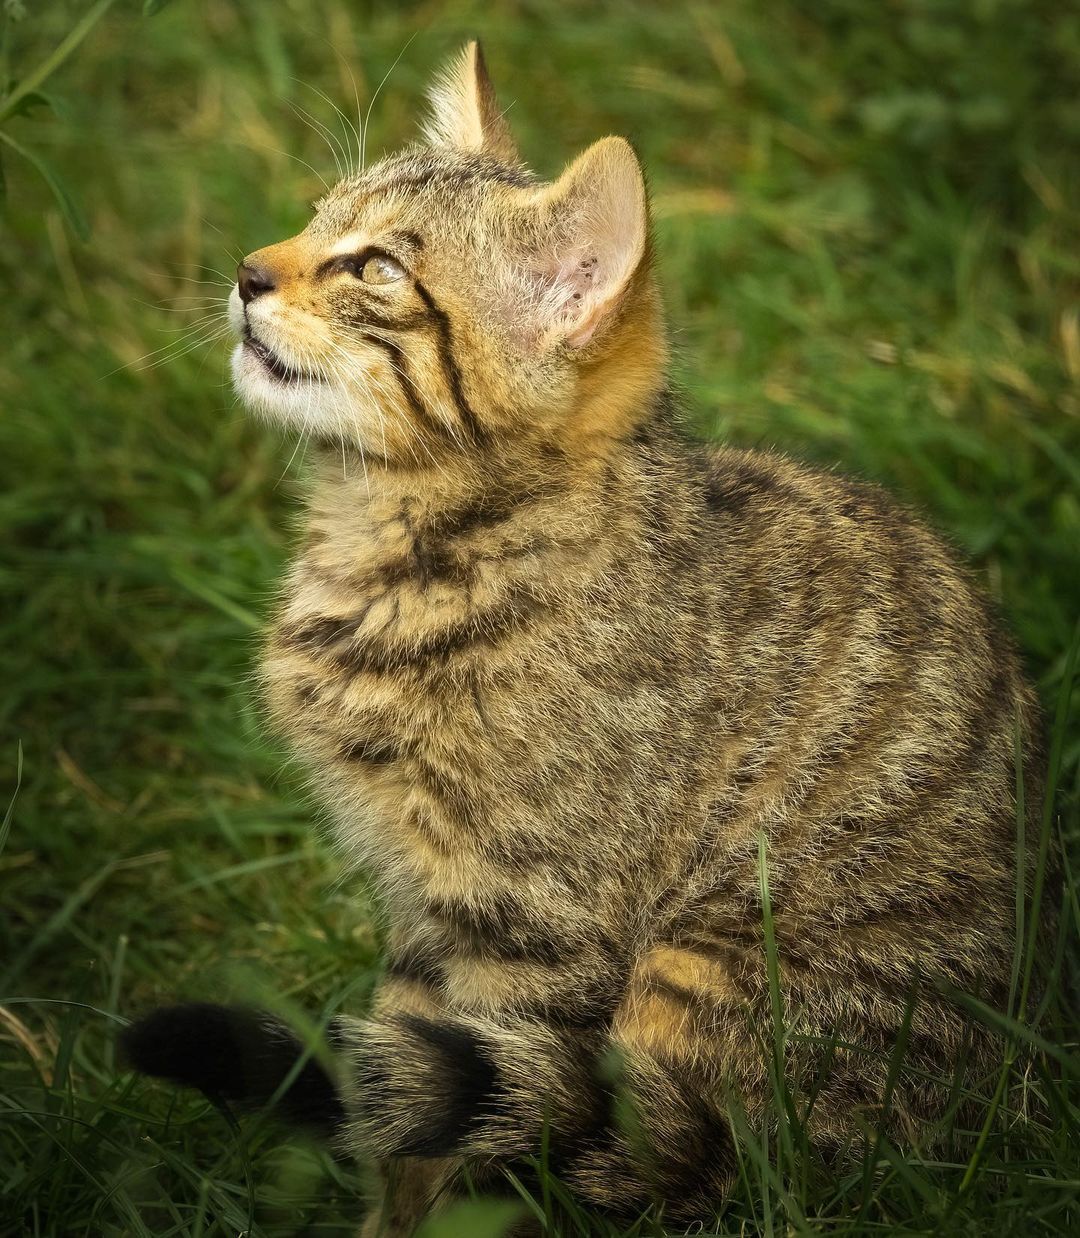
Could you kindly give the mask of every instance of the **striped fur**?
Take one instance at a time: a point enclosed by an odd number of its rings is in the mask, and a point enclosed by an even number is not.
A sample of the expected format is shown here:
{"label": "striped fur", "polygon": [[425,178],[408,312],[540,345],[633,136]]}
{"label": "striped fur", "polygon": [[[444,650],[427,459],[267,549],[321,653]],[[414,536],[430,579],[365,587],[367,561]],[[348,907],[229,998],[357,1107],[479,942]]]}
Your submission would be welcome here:
{"label": "striped fur", "polygon": [[[958,1057],[982,1067],[988,1049],[934,982],[943,980],[1004,1002],[1014,941],[1014,731],[1021,737],[1028,804],[1038,802],[1040,763],[1036,701],[979,590],[941,541],[879,490],[770,455],[694,445],[683,435],[666,376],[667,345],[650,257],[641,175],[627,144],[605,138],[552,185],[537,181],[514,153],[475,48],[440,85],[431,140],[337,186],[304,233],[247,260],[271,273],[275,290],[236,312],[285,363],[316,375],[288,385],[260,373],[241,346],[236,368],[240,392],[267,415],[304,428],[319,448],[300,548],[286,578],[262,667],[271,715],[309,767],[344,847],[373,873],[385,897],[391,947],[376,1009],[341,1032],[348,1142],[385,1160],[393,1187],[369,1232],[407,1233],[463,1166],[536,1154],[546,1124],[558,1169],[587,1202],[631,1212],[659,1200],[677,1222],[708,1221],[733,1174],[732,1107],[758,1122],[767,1107],[769,1018],[757,846],[765,836],[783,990],[793,1033],[787,1067],[797,1085],[821,1072],[830,1036],[840,1041],[818,1083],[808,1128],[824,1148],[842,1150],[882,1105],[889,1053],[907,1014],[911,1065],[892,1094],[891,1130],[901,1139],[938,1115]],[[407,272],[402,282],[368,287],[354,272],[373,249],[391,254]],[[908,1006],[915,974],[925,978],[913,1013]],[[621,1122],[625,1095],[638,1121]]]}

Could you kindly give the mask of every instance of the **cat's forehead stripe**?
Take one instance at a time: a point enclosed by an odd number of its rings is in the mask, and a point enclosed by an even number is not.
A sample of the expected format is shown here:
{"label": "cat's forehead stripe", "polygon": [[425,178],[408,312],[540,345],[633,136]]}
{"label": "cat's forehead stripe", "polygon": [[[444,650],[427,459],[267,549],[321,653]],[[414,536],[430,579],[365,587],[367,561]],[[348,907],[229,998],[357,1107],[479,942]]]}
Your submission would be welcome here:
{"label": "cat's forehead stripe", "polygon": [[501,167],[480,161],[476,163],[438,163],[417,167],[411,164],[404,166],[387,166],[344,181],[331,192],[332,198],[340,194],[345,198],[349,209],[361,209],[375,197],[396,194],[406,195],[430,188],[475,188],[496,185],[524,188],[535,183],[535,178],[523,171]]}
{"label": "cat's forehead stripe", "polygon": [[370,231],[352,231],[331,246],[330,251],[331,256],[337,256],[356,252],[369,242],[370,236]]}
{"label": "cat's forehead stripe", "polygon": [[398,248],[417,250],[424,249],[424,242],[421,236],[413,231],[395,229],[391,231],[376,226],[350,232],[335,242],[329,249],[329,257],[335,257],[358,252],[367,246],[380,241]]}

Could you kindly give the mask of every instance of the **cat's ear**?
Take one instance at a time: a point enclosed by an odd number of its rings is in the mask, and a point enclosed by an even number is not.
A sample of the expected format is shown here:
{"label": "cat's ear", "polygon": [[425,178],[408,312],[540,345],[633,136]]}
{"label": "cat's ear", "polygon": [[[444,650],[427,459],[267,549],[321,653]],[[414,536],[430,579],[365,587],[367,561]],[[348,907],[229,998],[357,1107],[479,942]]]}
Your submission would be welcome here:
{"label": "cat's ear", "polygon": [[424,136],[431,145],[449,147],[457,150],[487,154],[505,164],[518,165],[521,161],[513,137],[498,104],[479,43],[472,40],[450,63],[435,81],[430,90],[431,115],[424,127]]}
{"label": "cat's ear", "polygon": [[540,204],[542,248],[535,257],[533,279],[538,279],[543,333],[548,338],[558,338],[575,348],[585,347],[616,315],[634,275],[645,257],[648,233],[648,214],[646,188],[641,168],[631,144],[621,137],[607,137],[595,143],[573,162],[554,185],[546,189]]}

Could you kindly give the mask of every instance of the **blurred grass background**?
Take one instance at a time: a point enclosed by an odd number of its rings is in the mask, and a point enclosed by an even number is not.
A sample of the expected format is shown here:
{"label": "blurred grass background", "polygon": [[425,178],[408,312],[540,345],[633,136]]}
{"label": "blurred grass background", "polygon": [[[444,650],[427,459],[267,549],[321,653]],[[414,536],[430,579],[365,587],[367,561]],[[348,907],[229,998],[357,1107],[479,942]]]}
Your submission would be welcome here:
{"label": "blurred grass background", "polygon": [[[662,267],[686,400],[705,435],[774,448],[879,480],[917,505],[973,559],[1014,629],[1048,706],[1058,704],[1080,595],[1080,9],[1042,0],[741,0],[696,4],[519,0],[401,4],[338,0],[176,0],[148,18],[133,0],[117,0],[43,89],[50,100],[4,122],[0,131],[59,171],[90,230],[81,242],[42,177],[9,145],[0,146],[7,192],[0,256],[0,625],[5,653],[0,761],[14,799],[0,873],[0,1234],[349,1234],[358,1216],[356,1171],[257,1122],[238,1132],[200,1101],[116,1075],[111,1038],[116,1018],[178,995],[222,999],[264,991],[312,1012],[360,1002],[379,952],[366,891],[338,883],[299,780],[262,730],[249,681],[258,629],[286,553],[302,452],[242,416],[225,382],[225,344],[202,341],[240,254],[299,230],[334,163],[324,130],[346,139],[331,100],[353,116],[371,107],[368,158],[414,137],[428,75],[466,36],[479,35],[526,156],[546,176],[606,131],[630,135],[650,170]],[[718,1226],[718,1233],[1076,1233],[1080,1228],[1078,885],[1066,882],[1058,987],[1042,1012],[1050,1116],[1032,1129],[996,1124],[975,1162],[880,1153],[863,1177],[836,1178],[809,1160],[781,1181],[753,1163]],[[92,5],[2,1],[5,89],[49,55]],[[1080,726],[1063,720],[1057,826],[1076,856]],[[501,1219],[474,1215],[439,1232],[499,1233]],[[608,1232],[602,1221],[578,1217],[573,1232]]]}

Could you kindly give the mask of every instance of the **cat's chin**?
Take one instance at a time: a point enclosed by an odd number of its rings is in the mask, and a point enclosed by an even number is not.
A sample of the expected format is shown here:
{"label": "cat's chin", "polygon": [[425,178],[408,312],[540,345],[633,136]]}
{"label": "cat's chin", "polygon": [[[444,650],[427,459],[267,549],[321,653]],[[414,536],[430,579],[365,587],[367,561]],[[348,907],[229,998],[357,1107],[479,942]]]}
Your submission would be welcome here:
{"label": "cat's chin", "polygon": [[279,424],[286,424],[307,433],[337,432],[341,419],[341,398],[330,385],[317,377],[285,371],[254,349],[248,341],[240,341],[232,352],[231,367],[234,386],[240,399],[251,411]]}
{"label": "cat's chin", "polygon": [[[276,375],[241,342],[234,349],[231,362],[233,384],[240,401],[252,414],[277,427],[299,433],[308,439],[336,449],[353,447],[375,460],[385,453],[385,434],[362,436],[358,433],[359,414],[355,397],[335,384],[314,377],[300,376],[284,380]],[[376,410],[367,410],[372,423],[381,421],[381,414]]]}

